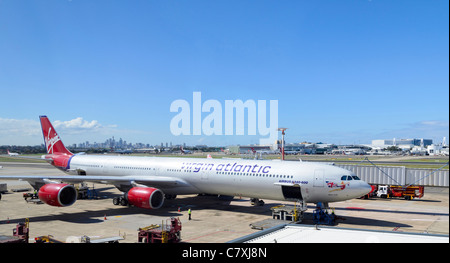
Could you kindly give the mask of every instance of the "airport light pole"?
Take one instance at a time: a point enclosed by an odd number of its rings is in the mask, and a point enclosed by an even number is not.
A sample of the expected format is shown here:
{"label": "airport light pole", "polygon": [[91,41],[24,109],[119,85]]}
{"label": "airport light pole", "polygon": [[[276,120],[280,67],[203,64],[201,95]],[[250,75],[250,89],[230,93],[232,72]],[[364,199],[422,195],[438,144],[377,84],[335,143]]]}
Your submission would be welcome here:
{"label": "airport light pole", "polygon": [[277,128],[279,129],[277,130],[282,132],[282,147],[281,151],[282,150],[281,152],[282,156],[282,160],[285,160],[284,142],[285,129],[286,130],[288,128]]}

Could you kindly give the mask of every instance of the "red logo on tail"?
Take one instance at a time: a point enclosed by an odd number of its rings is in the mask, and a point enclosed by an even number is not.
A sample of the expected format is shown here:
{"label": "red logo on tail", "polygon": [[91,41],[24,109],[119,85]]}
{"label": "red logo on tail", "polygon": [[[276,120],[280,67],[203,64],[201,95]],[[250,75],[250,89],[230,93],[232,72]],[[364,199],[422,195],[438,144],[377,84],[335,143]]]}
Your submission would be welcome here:
{"label": "red logo on tail", "polygon": [[69,151],[68,151],[62,142],[59,136],[52,125],[49,120],[46,116],[40,116],[40,119],[45,142],[48,154],[61,154],[74,155]]}
{"label": "red logo on tail", "polygon": [[47,134],[48,134],[48,137],[45,138],[45,142],[47,147],[47,153],[52,154],[53,154],[54,150],[53,151],[54,146],[57,142],[61,141],[59,135],[55,132],[51,133],[52,129],[52,127],[50,127]]}

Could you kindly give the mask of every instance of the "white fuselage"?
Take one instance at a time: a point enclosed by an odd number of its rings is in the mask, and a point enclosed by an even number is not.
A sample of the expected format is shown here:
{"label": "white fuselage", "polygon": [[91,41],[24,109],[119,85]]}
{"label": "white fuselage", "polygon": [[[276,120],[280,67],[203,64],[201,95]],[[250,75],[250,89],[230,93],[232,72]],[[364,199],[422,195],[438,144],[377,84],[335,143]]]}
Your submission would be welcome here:
{"label": "white fuselage", "polygon": [[97,176],[131,176],[144,178],[157,177],[169,177],[174,178],[183,183],[176,187],[170,186],[147,185],[147,186],[160,188],[165,194],[175,195],[200,193],[239,196],[277,200],[303,200],[307,202],[332,202],[346,200],[362,196],[370,191],[370,187],[366,182],[359,180],[342,180],[343,175],[357,177],[349,171],[335,166],[315,163],[282,161],[258,160],[191,158],[147,157],[104,156],[90,155],[75,155],[71,159],[66,172],[84,175]]}

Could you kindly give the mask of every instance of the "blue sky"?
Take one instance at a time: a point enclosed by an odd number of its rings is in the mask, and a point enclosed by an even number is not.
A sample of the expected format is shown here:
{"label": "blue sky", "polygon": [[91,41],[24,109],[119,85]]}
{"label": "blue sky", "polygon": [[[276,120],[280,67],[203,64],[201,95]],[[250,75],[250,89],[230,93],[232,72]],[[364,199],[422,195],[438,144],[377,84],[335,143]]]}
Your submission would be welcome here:
{"label": "blue sky", "polygon": [[372,139],[425,137],[440,141],[449,134],[449,2],[445,0],[423,1],[352,0],[288,1],[163,1],[13,0],[0,0],[0,145],[22,145],[43,143],[37,116],[46,115],[57,124],[59,133],[66,144],[88,141],[102,142],[112,136],[132,142],[159,144],[163,142],[218,145],[259,143],[259,136],[173,136],[170,131],[170,121],[176,114],[168,110],[172,102],[181,99],[192,102],[193,91],[202,91],[202,100],[278,100],[279,126],[288,127],[286,142],[370,143]]}

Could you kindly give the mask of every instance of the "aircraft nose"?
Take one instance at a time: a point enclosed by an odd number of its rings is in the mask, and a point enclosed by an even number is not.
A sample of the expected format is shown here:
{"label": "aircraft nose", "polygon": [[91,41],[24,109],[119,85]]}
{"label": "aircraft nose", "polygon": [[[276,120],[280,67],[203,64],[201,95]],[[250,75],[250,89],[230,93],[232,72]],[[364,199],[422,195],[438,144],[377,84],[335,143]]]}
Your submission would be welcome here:
{"label": "aircraft nose", "polygon": [[372,191],[372,187],[366,182],[362,181],[360,183],[361,194],[362,192],[361,196],[365,195]]}

